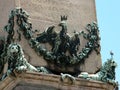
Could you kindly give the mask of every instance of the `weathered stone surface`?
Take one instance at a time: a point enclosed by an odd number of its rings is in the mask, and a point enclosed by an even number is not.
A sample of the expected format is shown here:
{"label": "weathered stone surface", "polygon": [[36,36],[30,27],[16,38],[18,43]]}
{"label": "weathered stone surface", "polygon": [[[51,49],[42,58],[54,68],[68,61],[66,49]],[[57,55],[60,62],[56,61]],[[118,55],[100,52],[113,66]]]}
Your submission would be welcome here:
{"label": "weathered stone surface", "polygon": [[14,0],[10,1],[5,0],[1,0],[0,3],[0,37],[1,35],[4,36],[5,34],[5,32],[3,32],[3,27],[7,24],[9,17],[10,12],[13,8],[14,10],[15,5],[15,1]]}
{"label": "weathered stone surface", "polygon": [[26,72],[28,73],[21,74],[17,76],[17,78],[10,77],[12,76],[6,78],[4,81],[0,82],[0,90],[114,90],[114,87],[112,85],[105,83],[97,81],[91,81],[78,78],[77,77],[75,83],[71,84],[67,83],[69,82],[65,82],[63,83],[60,79],[61,77],[57,75],[44,74],[36,73]]}
{"label": "weathered stone surface", "polygon": [[[8,18],[8,16],[11,10],[15,8],[13,7],[20,6],[27,11],[30,15],[30,21],[32,22],[33,26],[33,30],[37,29],[41,31],[40,32],[44,31],[46,28],[52,25],[56,25],[56,30],[60,32],[60,28],[57,26],[60,21],[60,15],[67,15],[68,17],[68,32],[71,36],[72,35],[74,30],[79,31],[86,30],[84,29],[87,24],[92,22],[93,21],[97,21],[96,18],[95,5],[95,1],[93,0],[24,0],[26,1],[13,0],[10,2],[6,0],[2,0],[0,4],[0,15],[1,19],[0,22],[0,26],[1,32],[0,30],[0,35],[6,35],[5,32],[2,31],[3,27],[7,24]],[[46,66],[47,64],[45,60],[41,57],[38,56],[35,52],[29,45],[27,40],[22,35],[22,40],[20,43],[22,46],[27,58],[30,63],[36,66]],[[89,58],[86,59],[84,64],[82,65],[78,65],[77,68],[78,69],[80,68],[81,71],[86,71],[90,73],[94,73],[100,68],[101,64],[101,56],[96,54],[97,53],[93,51],[89,57]],[[84,47],[86,43],[85,38],[84,40],[81,36],[81,43],[80,50]],[[77,69],[75,68],[67,68],[73,71],[74,71]],[[56,66],[52,66],[52,70],[56,68]],[[49,45],[45,44],[46,47],[49,47],[47,46]],[[51,68],[51,67],[49,64],[50,68]],[[59,66],[58,69],[59,71]]]}

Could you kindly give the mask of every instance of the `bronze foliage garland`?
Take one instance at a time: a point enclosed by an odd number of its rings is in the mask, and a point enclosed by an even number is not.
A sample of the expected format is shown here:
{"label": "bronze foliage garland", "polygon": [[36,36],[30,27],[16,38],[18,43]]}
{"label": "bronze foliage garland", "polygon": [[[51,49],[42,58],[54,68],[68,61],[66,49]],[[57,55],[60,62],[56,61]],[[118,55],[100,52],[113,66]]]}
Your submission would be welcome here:
{"label": "bronze foliage garland", "polygon": [[[25,37],[29,42],[30,46],[39,54],[37,55],[42,55],[46,61],[59,65],[66,66],[70,66],[81,63],[82,62],[88,57],[93,50],[95,50],[98,55],[99,53],[99,46],[100,48],[99,41],[100,39],[98,33],[98,27],[96,23],[95,22],[91,22],[93,23],[87,25],[86,28],[87,33],[83,32],[85,31],[79,32],[75,32],[74,37],[76,37],[78,41],[76,46],[75,44],[71,51],[70,47],[70,43],[72,39],[66,34],[67,30],[67,26],[65,22],[66,22],[67,18],[66,16],[61,16],[61,23],[58,25],[63,28],[62,29],[59,33],[56,33],[54,30],[55,26],[51,26],[45,31],[39,34],[41,35],[37,36],[39,37],[33,38],[32,23],[28,21],[29,15],[26,11],[21,8],[17,8],[19,9],[12,10],[9,18],[8,25],[6,25],[4,29],[8,32],[8,34],[7,43],[9,44],[13,41],[14,41],[14,19],[15,15],[17,18],[16,20],[17,24]],[[80,43],[79,35],[83,35],[84,39],[86,39],[88,41],[85,46],[79,53],[78,51],[78,47]],[[59,49],[57,48],[60,48],[61,43],[64,43],[60,40],[65,40],[67,42],[64,47],[64,44],[63,46],[63,50],[68,49],[70,53],[70,55],[65,55],[66,51],[62,51]],[[49,43],[52,47],[51,51],[49,51],[40,44],[42,43]],[[19,32],[21,32],[18,30],[17,32],[19,37],[18,38],[19,42],[21,40],[21,36]]]}

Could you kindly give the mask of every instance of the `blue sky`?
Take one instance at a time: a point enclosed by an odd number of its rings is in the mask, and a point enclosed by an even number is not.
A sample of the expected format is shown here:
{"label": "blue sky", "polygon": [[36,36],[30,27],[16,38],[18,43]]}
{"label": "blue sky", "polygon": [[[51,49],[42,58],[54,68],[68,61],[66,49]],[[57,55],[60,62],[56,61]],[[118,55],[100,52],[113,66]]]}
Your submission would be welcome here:
{"label": "blue sky", "polygon": [[116,71],[116,81],[119,81],[119,85],[120,83],[120,26],[119,28],[120,24],[120,0],[96,0],[96,6],[97,16],[98,24],[100,32],[101,40],[101,48],[102,60],[103,64],[109,57],[110,59],[109,51],[111,51],[111,49],[114,53],[114,59],[117,63],[118,65]]}

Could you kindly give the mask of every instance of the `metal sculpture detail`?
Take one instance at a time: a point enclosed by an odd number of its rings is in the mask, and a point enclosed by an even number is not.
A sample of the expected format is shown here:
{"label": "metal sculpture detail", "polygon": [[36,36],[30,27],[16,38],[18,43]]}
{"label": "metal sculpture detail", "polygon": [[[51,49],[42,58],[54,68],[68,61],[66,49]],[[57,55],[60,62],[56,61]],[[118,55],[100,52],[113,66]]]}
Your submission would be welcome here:
{"label": "metal sculpture detail", "polygon": [[83,78],[90,80],[96,80],[110,83],[114,85],[117,85],[119,83],[115,82],[115,69],[117,65],[117,64],[113,59],[112,57],[106,61],[103,65],[98,73],[94,74],[88,74],[87,72],[83,72],[79,75],[78,76],[78,77]]}
{"label": "metal sculpture detail", "polygon": [[8,75],[10,74],[14,75],[14,71],[18,73],[21,73],[27,71],[38,72],[37,68],[36,68],[29,63],[27,61],[25,57],[24,56],[23,50],[22,49],[20,45],[15,43],[13,43],[9,45],[7,49],[6,62],[7,64],[8,62],[8,68],[6,74],[3,75],[2,80]]}
{"label": "metal sculpture detail", "polygon": [[[57,25],[62,28],[61,29],[60,32],[56,32],[55,29],[56,28],[55,26],[51,26],[47,28],[44,32],[40,33],[39,36],[35,37],[33,37],[32,24],[29,20],[29,15],[26,11],[21,8],[17,8],[14,10],[12,10],[9,18],[8,25],[6,25],[4,29],[8,32],[7,44],[9,44],[12,42],[17,41],[15,40],[19,41],[21,40],[21,36],[20,29],[23,33],[23,34],[29,42],[30,46],[33,48],[34,48],[38,55],[42,55],[46,61],[53,63],[58,64],[61,66],[71,66],[82,62],[88,57],[90,53],[94,50],[99,54],[99,41],[100,39],[98,33],[98,27],[96,23],[94,22],[86,26],[86,30],[89,32],[85,33],[84,31],[78,32],[74,32],[74,35],[72,36],[68,35],[67,24],[67,16],[61,16],[61,22]],[[85,39],[88,41],[84,47],[83,47],[81,51],[79,51],[80,44],[80,35],[83,35],[84,39]],[[41,43],[48,43],[51,45],[52,49],[50,50],[48,50],[41,45]],[[16,22],[20,30],[16,30],[18,35],[17,40],[14,36],[14,35],[16,31],[14,29],[14,25]],[[66,54],[66,52],[69,52],[69,54]],[[16,19],[13,18],[17,17],[16,18]]]}
{"label": "metal sculpture detail", "polygon": [[[32,24],[28,19],[29,19],[29,15],[26,11],[21,8],[17,8],[14,10],[12,10],[8,21],[8,25],[5,26],[4,29],[8,34],[6,42],[5,42],[2,40],[0,40],[0,74],[3,70],[4,64],[8,62],[8,68],[7,73],[2,76],[1,80],[3,80],[7,75],[12,74],[14,75],[14,71],[19,72],[17,73],[23,72],[28,70],[29,71],[42,72],[43,74],[47,74],[52,73],[51,71],[44,67],[39,67],[41,66],[35,67],[31,65],[31,64],[27,62],[26,58],[24,57],[24,53],[21,46],[20,45],[16,43],[16,39],[19,42],[21,40],[21,36],[20,29],[23,33],[23,34],[28,41],[29,41],[29,45],[35,50],[38,55],[42,55],[44,59],[48,62],[52,63],[56,65],[65,67],[68,66],[74,66],[84,61],[90,54],[94,49],[98,55],[100,52],[99,48],[100,48],[99,42],[100,38],[98,34],[99,32],[97,24],[94,22],[91,23],[86,26],[86,32],[82,31],[78,32],[74,32],[74,34],[75,35],[71,36],[68,34],[67,25],[67,16],[61,16],[61,22],[57,25],[62,28],[61,29],[60,32],[56,32],[55,29],[56,28],[55,26],[51,26],[47,28],[44,32],[40,33],[38,37],[33,37]],[[114,84],[116,84],[115,79],[115,70],[116,64],[113,60],[113,58],[111,58],[103,65],[98,73],[93,75],[89,75],[87,72],[83,73],[81,73],[78,77],[89,79],[97,80]],[[64,82],[66,78],[73,84],[75,80],[75,77],[69,74],[65,74],[61,73],[61,80]],[[80,39],[80,35],[83,35],[83,38],[88,41],[87,42],[80,52],[79,48],[81,44]],[[51,46],[52,47],[51,50],[48,50],[41,45],[45,43],[49,43]],[[14,25],[17,24],[19,28],[19,30],[14,30]],[[16,32],[17,31],[18,37],[14,37]],[[69,54],[66,53],[69,52]]]}
{"label": "metal sculpture detail", "polygon": [[[55,26],[51,26],[46,30],[42,33],[40,33],[38,37],[30,39],[30,45],[35,49],[38,54],[39,55],[43,55],[44,59],[50,62],[53,62],[60,65],[61,66],[69,66],[77,64],[85,60],[94,49],[98,55],[99,53],[99,41],[100,39],[98,35],[98,27],[96,23],[94,22],[86,26],[86,31],[87,29],[88,33],[83,32],[85,31],[78,32],[74,32],[74,35],[72,37],[68,35],[67,29],[67,25],[66,20],[67,22],[67,17],[65,16],[61,16],[61,20],[60,24],[57,25],[62,28],[60,32],[56,32],[55,30]],[[84,39],[85,39],[88,41],[83,49],[82,47],[82,51],[79,52],[80,42],[80,35],[83,35]],[[49,43],[52,47],[51,51],[46,49],[41,46],[41,43]],[[67,55],[66,53],[68,50],[69,54]]]}

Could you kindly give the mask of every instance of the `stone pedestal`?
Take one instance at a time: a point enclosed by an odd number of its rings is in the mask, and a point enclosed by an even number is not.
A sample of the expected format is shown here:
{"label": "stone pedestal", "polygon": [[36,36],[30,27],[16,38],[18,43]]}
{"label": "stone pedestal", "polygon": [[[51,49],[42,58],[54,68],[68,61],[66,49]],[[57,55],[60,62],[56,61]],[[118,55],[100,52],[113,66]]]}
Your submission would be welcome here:
{"label": "stone pedestal", "polygon": [[112,85],[105,83],[97,81],[91,81],[78,78],[74,78],[76,79],[74,83],[70,85],[68,81],[62,82],[61,80],[61,76],[55,75],[46,74],[34,73],[28,72],[23,74],[17,75],[16,79],[15,77],[10,77],[12,76],[7,77],[6,79],[1,82],[0,83],[0,90],[114,90],[114,87]]}

